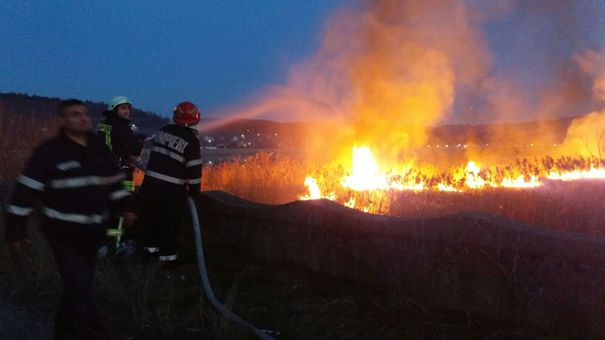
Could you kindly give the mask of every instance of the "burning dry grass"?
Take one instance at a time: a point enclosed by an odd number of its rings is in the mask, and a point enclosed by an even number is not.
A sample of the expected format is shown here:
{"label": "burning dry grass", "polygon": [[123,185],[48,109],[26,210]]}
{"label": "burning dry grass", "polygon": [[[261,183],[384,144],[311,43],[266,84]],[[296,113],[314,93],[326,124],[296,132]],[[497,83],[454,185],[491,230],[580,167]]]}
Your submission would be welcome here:
{"label": "burning dry grass", "polygon": [[[519,160],[507,166],[485,168],[477,173],[478,178],[485,179],[487,184],[479,189],[468,188],[465,176],[456,178],[455,171],[439,173],[431,176],[412,169],[407,174],[391,176],[390,180],[408,184],[408,190],[387,189],[383,190],[356,190],[342,186],[342,179],[351,174],[342,165],[312,164],[269,153],[261,153],[254,156],[203,168],[203,190],[222,190],[249,200],[271,204],[284,204],[308,195],[308,190],[304,185],[306,176],[312,177],[320,191],[319,197],[328,198],[358,210],[395,216],[406,219],[419,219],[454,214],[466,211],[478,211],[494,213],[531,224],[543,225],[570,231],[592,233],[602,233],[600,224],[605,218],[602,212],[602,204],[605,200],[605,182],[598,179],[575,181],[550,180],[549,176],[556,178],[563,174],[571,174],[575,171],[588,170],[603,163],[597,159],[562,157],[556,159],[549,157],[531,160]],[[503,178],[515,178],[519,176],[529,179],[533,177],[542,179],[540,187],[524,188],[507,188],[502,186]],[[439,191],[438,183],[446,183],[456,188],[458,192]],[[412,183],[423,183],[426,190],[413,190]],[[488,183],[500,183],[495,188]]]}
{"label": "burning dry grass", "polygon": [[[257,155],[203,168],[203,190],[223,190],[253,201],[276,204],[289,202],[308,192],[303,180],[308,176],[313,176],[321,187],[349,204],[353,197],[358,207],[366,207],[370,210],[404,218],[425,218],[472,210],[496,213],[515,219],[571,231],[600,233],[603,219],[602,204],[605,199],[605,183],[598,181],[563,182],[551,181],[539,188],[527,189],[488,188],[458,192],[377,190],[358,191],[341,186],[341,179],[349,174],[345,166],[307,163],[274,153],[261,153]],[[163,281],[156,275],[130,260],[123,262],[102,261],[97,279],[97,287],[103,298],[100,302],[107,322],[121,334],[139,334],[153,338],[162,334],[180,336],[183,329],[191,329],[210,338],[236,338],[238,333],[222,319],[197,305],[198,288],[196,278],[183,284]],[[343,296],[340,290],[326,299],[324,286],[317,289],[317,294],[300,303],[301,292],[293,289],[284,293],[280,300],[271,295],[270,302],[258,296],[259,289],[266,289],[267,283],[258,284],[258,277],[253,277],[249,286],[240,289],[250,291],[250,310],[262,310],[263,320],[270,317],[264,306],[272,306],[269,311],[281,310],[282,306],[275,301],[297,301],[293,304],[307,304],[304,319],[315,334],[330,332],[347,335],[380,332],[369,327],[352,330],[334,330],[334,324],[353,329],[361,320],[373,319],[378,327],[388,315],[402,315],[400,310],[414,310],[403,302],[404,306],[389,306],[388,302],[410,299],[405,293],[384,292],[385,305],[380,307],[380,318],[372,319],[371,313],[350,316],[349,311],[376,307],[373,295],[360,302],[358,297],[369,292],[353,290]],[[59,292],[58,279],[49,260],[48,251],[43,247],[34,253],[28,263],[19,269],[6,262],[0,265],[0,289],[12,289],[9,302],[43,310],[50,316]],[[404,319],[388,323],[389,335],[410,334],[410,338],[419,334],[441,334],[437,338],[459,338],[461,334],[475,334],[476,330],[464,322],[454,322],[441,320],[411,321]],[[542,173],[546,170],[590,167],[592,161],[587,159],[562,158],[546,160],[542,163],[521,160],[510,167],[516,171]],[[444,292],[455,291],[457,273],[436,270],[429,273],[439,277]],[[528,329],[503,330],[510,325],[494,322],[496,328],[488,334],[525,334]],[[229,288],[237,278],[221,281],[218,287],[229,299]],[[215,260],[212,274],[228,269],[222,257]],[[275,317],[276,322],[284,324],[297,331],[303,331],[291,325],[291,320]],[[239,275],[247,277],[250,271],[246,266]],[[286,277],[283,287],[291,287],[290,277]],[[320,321],[315,316],[318,310],[324,313]],[[5,254],[5,248],[0,243],[0,255]],[[291,310],[276,315],[292,315]],[[30,323],[21,323],[22,328],[29,327]],[[22,271],[23,267],[40,269]],[[260,278],[272,277],[273,273],[266,274]],[[319,326],[310,326],[323,322],[327,324]],[[11,316],[4,319],[17,321]],[[25,315],[36,314],[28,310]],[[427,294],[435,292],[428,289]]]}
{"label": "burning dry grass", "polygon": [[[308,193],[305,178],[312,177],[321,191],[319,196],[329,197],[343,204],[361,210],[412,219],[422,219],[468,211],[491,212],[528,223],[543,225],[563,230],[588,233],[602,233],[602,222],[605,218],[602,207],[605,197],[605,183],[598,180],[570,182],[544,180],[542,186],[535,188],[505,188],[500,185],[492,187],[489,183],[502,183],[505,178],[548,178],[551,173],[559,174],[602,167],[603,161],[597,158],[570,157],[521,159],[506,165],[473,169],[463,166],[439,171],[432,168],[411,166],[387,173],[387,184],[405,184],[407,191],[392,188],[367,190],[359,190],[342,185],[342,179],[352,175],[350,167],[346,164],[305,162],[276,153],[260,153],[250,157],[243,157],[230,162],[203,167],[203,190],[222,190],[252,201],[274,204],[291,202]],[[196,285],[191,284],[182,289],[175,285],[158,283],[157,276],[137,266],[103,263],[98,277],[99,289],[103,298],[102,303],[108,322],[119,330],[131,334],[174,334],[176,330],[198,322],[206,323],[205,334],[233,334],[220,317],[205,314],[200,316],[198,305],[192,302],[192,296],[197,297]],[[59,292],[59,285],[47,250],[41,248],[20,269],[7,262],[0,264],[0,281],[0,290],[11,289],[8,301],[16,304],[40,307],[46,313],[51,313]],[[470,188],[467,182],[469,174],[488,183],[479,189]],[[438,191],[440,183],[446,183],[458,192]],[[21,148],[26,155],[36,141],[32,140]],[[17,171],[22,166],[7,156],[8,163]],[[414,185],[423,184],[424,190],[414,190]],[[37,268],[24,273],[16,272],[24,268]],[[451,331],[451,326],[443,324],[444,331]],[[450,289],[449,283],[444,281],[445,291]],[[138,173],[136,177],[140,183],[143,173]],[[0,256],[6,251],[1,245]],[[189,316],[187,320],[181,319],[183,314]],[[6,320],[19,321],[7,316]],[[3,175],[14,175],[7,171]]]}

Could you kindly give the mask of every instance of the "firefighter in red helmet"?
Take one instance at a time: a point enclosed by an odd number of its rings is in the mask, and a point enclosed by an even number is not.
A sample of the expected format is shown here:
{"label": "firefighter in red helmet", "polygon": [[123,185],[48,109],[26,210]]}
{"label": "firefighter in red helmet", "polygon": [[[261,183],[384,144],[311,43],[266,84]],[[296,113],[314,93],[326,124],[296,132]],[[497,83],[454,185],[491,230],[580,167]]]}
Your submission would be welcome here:
{"label": "firefighter in red helmet", "polygon": [[146,172],[141,188],[141,218],[144,229],[144,250],[150,254],[157,254],[164,269],[169,269],[177,266],[178,254],[177,234],[179,230],[189,224],[187,199],[187,195],[196,195],[200,192],[202,162],[200,152],[200,145],[195,126],[200,122],[200,113],[195,104],[186,101],[179,104],[173,110],[173,122],[160,128],[153,138]]}

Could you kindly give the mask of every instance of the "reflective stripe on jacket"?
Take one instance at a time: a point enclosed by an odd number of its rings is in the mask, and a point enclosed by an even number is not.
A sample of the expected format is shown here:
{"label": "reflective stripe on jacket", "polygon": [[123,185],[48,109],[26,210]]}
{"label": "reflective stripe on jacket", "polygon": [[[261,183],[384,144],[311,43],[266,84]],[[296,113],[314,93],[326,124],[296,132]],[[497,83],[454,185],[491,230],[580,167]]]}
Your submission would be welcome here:
{"label": "reflective stripe on jacket", "polygon": [[187,190],[190,192],[199,192],[201,181],[201,169],[202,163],[200,151],[200,146],[196,131],[189,127],[176,124],[168,124],[163,127],[155,134],[150,151],[150,155],[141,191],[149,194],[172,192],[183,192]]}
{"label": "reflective stripe on jacket", "polygon": [[112,112],[105,120],[98,124],[97,131],[104,139],[105,142],[110,149],[119,165],[122,166],[128,165],[130,157],[139,157],[141,153],[143,145],[135,136],[131,128],[131,124],[130,120],[119,117]]}
{"label": "reflective stripe on jacket", "polygon": [[27,218],[34,210],[37,200],[43,206],[42,213],[46,220],[58,223],[84,224],[96,228],[104,228],[103,224],[111,206],[115,206],[118,210],[122,210],[130,204],[130,193],[122,188],[120,183],[125,176],[118,168],[110,152],[96,134],[89,133],[87,146],[82,146],[61,133],[56,137],[52,138],[35,149],[24,170],[17,179],[14,192],[7,207],[6,234],[8,240],[26,237],[25,223]]}

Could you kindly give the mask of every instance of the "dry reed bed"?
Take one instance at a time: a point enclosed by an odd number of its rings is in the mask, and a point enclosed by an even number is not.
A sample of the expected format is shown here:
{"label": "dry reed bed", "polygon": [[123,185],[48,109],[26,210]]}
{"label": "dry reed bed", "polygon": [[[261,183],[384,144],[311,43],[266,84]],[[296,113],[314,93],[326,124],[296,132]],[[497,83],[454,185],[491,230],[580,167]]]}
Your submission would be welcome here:
{"label": "dry reed bed", "polygon": [[296,200],[308,192],[303,182],[306,176],[313,176],[327,192],[335,192],[342,203],[355,198],[357,207],[370,207],[372,211],[407,219],[418,219],[448,215],[469,211],[479,211],[493,213],[531,224],[542,225],[573,232],[602,233],[605,219],[605,212],[602,208],[605,201],[605,181],[597,180],[588,180],[571,182],[549,181],[543,187],[528,189],[495,188],[463,192],[405,191],[388,191],[360,192],[344,189],[338,184],[345,172],[341,167],[330,167],[326,165],[308,164],[270,153],[262,153],[255,156],[211,166],[205,166],[203,170],[203,190],[221,190],[252,201],[270,204],[282,204]]}
{"label": "dry reed bed", "polygon": [[[605,183],[599,181],[579,182],[552,182],[541,188],[528,190],[494,189],[457,193],[427,192],[354,192],[340,188],[339,180],[345,173],[344,168],[303,162],[273,153],[262,153],[203,168],[203,190],[222,190],[252,201],[279,205],[295,200],[308,191],[303,182],[306,176],[314,176],[327,191],[333,191],[345,200],[355,196],[358,205],[372,205],[378,211],[403,218],[424,218],[452,214],[464,211],[481,211],[494,213],[533,224],[543,225],[563,230],[590,233],[602,233],[602,223],[604,219]],[[175,293],[174,286],[159,283],[157,275],[137,265],[101,263],[97,283],[105,318],[116,329],[133,334],[175,334],[175,330],[188,325],[200,325],[204,334],[232,334],[233,330],[224,324],[224,320],[199,309],[190,299],[198,294],[195,285],[185,285],[183,289],[193,290]],[[5,260],[0,263],[0,288],[4,297],[2,303],[30,305],[40,312],[52,312],[60,289],[57,276],[47,249],[41,240],[36,240],[37,249],[23,259],[17,260],[8,256],[4,242],[0,242],[0,254]],[[0,115],[0,177],[4,180],[15,178],[32,149],[54,131],[53,121],[20,120],[11,122]],[[8,322],[21,322],[19,315],[0,315]],[[189,320],[181,320],[181,315],[189,315]],[[140,182],[142,173],[137,176]],[[40,322],[40,318],[31,322]]]}

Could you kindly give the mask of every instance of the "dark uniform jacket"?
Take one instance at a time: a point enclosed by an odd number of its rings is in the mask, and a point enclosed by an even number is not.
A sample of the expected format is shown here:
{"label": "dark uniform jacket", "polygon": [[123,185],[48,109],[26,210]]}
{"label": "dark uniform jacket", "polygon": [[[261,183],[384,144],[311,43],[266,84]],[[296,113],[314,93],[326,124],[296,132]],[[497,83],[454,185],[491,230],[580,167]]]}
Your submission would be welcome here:
{"label": "dark uniform jacket", "polygon": [[98,131],[101,136],[105,138],[105,142],[110,148],[116,159],[116,162],[121,166],[130,166],[129,161],[130,156],[139,157],[143,146],[139,139],[134,134],[131,128],[131,121],[127,119],[117,116],[114,112],[104,113],[106,115],[106,119],[99,124]]}
{"label": "dark uniform jacket", "polygon": [[100,236],[105,234],[105,223],[110,207],[114,207],[120,211],[130,208],[130,193],[121,187],[120,182],[124,176],[115,163],[109,150],[95,133],[90,132],[87,146],[83,146],[73,141],[62,133],[47,141],[35,149],[22,174],[18,177],[13,195],[7,208],[6,231],[6,240],[17,240],[26,237],[25,221],[34,209],[36,201],[40,202],[43,221],[41,227],[43,232],[73,234],[85,231]]}
{"label": "dark uniform jacket", "polygon": [[188,191],[193,194],[199,193],[201,182],[201,168],[202,164],[199,141],[197,137],[197,131],[189,127],[176,124],[167,124],[155,134],[150,152],[150,156],[141,189],[141,193],[145,195],[159,195],[184,194]]}

